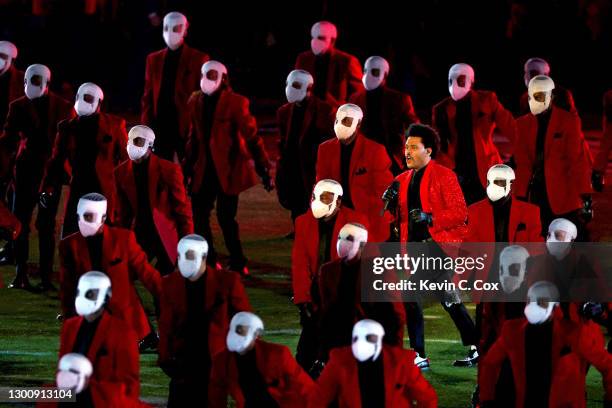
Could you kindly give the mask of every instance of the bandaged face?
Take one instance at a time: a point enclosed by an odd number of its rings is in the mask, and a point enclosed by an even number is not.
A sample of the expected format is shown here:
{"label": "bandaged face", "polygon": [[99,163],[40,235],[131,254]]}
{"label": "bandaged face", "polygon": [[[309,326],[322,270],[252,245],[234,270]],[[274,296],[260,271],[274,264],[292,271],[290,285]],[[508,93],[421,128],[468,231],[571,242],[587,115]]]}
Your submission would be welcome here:
{"label": "bandaged face", "polygon": [[230,328],[226,340],[226,344],[229,351],[243,354],[252,349],[256,340],[264,330],[264,326],[262,320],[254,314],[249,312],[238,312],[232,319],[230,323]]}
{"label": "bandaged face", "polygon": [[490,168],[487,174],[487,187],[486,192],[489,199],[493,202],[495,202],[510,195],[511,189],[511,184],[515,177],[514,171],[511,167],[501,164],[503,165],[495,165]]}
{"label": "bandaged face", "polygon": [[355,133],[363,117],[363,112],[359,106],[352,104],[344,104],[338,108],[336,115],[336,120],[334,125],[334,129],[336,136],[341,142],[350,139]]}
{"label": "bandaged face", "polygon": [[383,327],[378,322],[368,319],[357,322],[354,326],[352,336],[352,351],[354,356],[358,361],[363,362],[368,360],[375,361],[382,352],[382,342],[385,332]]}
{"label": "bandaged face", "polygon": [[549,109],[552,99],[552,92],[555,87],[553,80],[545,75],[538,75],[530,80],[528,88],[528,95],[530,111],[533,115],[537,115]]}
{"label": "bandaged face", "polygon": [[1,75],[8,71],[10,68],[14,59],[17,58],[17,50],[16,46],[12,43],[8,41],[0,41],[0,75]]}
{"label": "bandaged face", "polygon": [[369,91],[373,90],[377,88],[382,84],[389,72],[389,65],[387,61],[383,58],[378,56],[372,56],[367,59],[364,66],[364,74],[362,78],[362,82],[366,90]]}
{"label": "bandaged face", "polygon": [[188,24],[186,17],[182,14],[177,12],[170,12],[164,17],[163,24],[163,37],[166,44],[171,50],[175,50],[180,47],[183,43]]}
{"label": "bandaged face", "polygon": [[103,308],[111,293],[111,282],[108,276],[101,272],[95,271],[91,271],[81,276],[79,279],[75,301],[75,309],[78,315],[86,317],[95,314]]}
{"label": "bandaged face", "polygon": [[107,200],[102,196],[96,193],[92,193],[84,196],[80,199],[77,206],[78,224],[79,230],[84,237],[87,237],[95,235],[100,231],[106,219],[107,205]]}
{"label": "bandaged face", "polygon": [[326,21],[322,21],[314,24],[311,30],[311,46],[312,52],[316,55],[320,55],[324,54],[330,50],[334,41],[337,37],[337,30],[334,24]]}
{"label": "bandaged face", "polygon": [[211,95],[217,91],[221,85],[223,80],[223,75],[227,75],[227,70],[225,66],[220,62],[211,60],[202,65],[201,72],[202,74],[200,83],[200,87],[203,93],[207,95]]}
{"label": "bandaged face", "polygon": [[540,281],[533,284],[528,291],[528,303],[523,311],[530,324],[542,324],[548,321],[551,317],[554,309],[558,304],[559,296],[557,288],[551,283],[547,281]]}
{"label": "bandaged face", "polygon": [[50,70],[46,66],[38,64],[28,66],[24,76],[24,92],[27,98],[31,100],[38,98],[46,94],[48,90],[48,82],[50,81],[51,75]]}
{"label": "bandaged face", "polygon": [[524,280],[526,269],[527,260],[529,257],[529,253],[524,247],[517,245],[505,247],[500,254],[499,278],[503,291],[509,294],[515,292],[520,287]]}
{"label": "bandaged face", "polygon": [[314,81],[312,75],[306,71],[302,70],[294,70],[289,74],[287,78],[285,91],[287,99],[289,103],[299,102],[303,101],[306,97],[308,93],[308,88],[312,86]]}
{"label": "bandaged face", "polygon": [[88,116],[97,112],[100,103],[103,99],[104,95],[101,88],[95,84],[91,83],[84,83],[79,88],[76,96],[74,108],[78,116]]}
{"label": "bandaged face", "polygon": [[450,68],[448,78],[449,88],[449,92],[453,100],[457,101],[465,97],[472,88],[474,81],[474,69],[468,64],[459,63],[454,65]]}
{"label": "bandaged face", "polygon": [[329,179],[325,179],[318,182],[314,188],[311,203],[311,210],[314,217],[318,219],[331,216],[336,212],[336,208],[338,208],[338,198],[342,196],[343,192],[342,187],[338,182]]}
{"label": "bandaged face", "polygon": [[360,257],[363,246],[367,243],[368,232],[362,225],[354,223],[348,223],[342,227],[339,233],[336,247],[337,251],[338,257],[346,261],[350,261],[358,257]]}
{"label": "bandaged face", "polygon": [[68,353],[61,357],[58,366],[58,370],[56,374],[56,384],[58,388],[66,390],[71,390],[77,394],[81,393],[88,386],[88,381],[93,372],[93,367],[89,360],[83,355],[76,353]]}
{"label": "bandaged face", "polygon": [[196,281],[205,273],[206,267],[206,259],[208,252],[208,245],[205,239],[198,235],[192,234],[184,237],[180,240],[177,247],[178,257],[178,266],[180,274],[185,278],[191,281]]}
{"label": "bandaged face", "polygon": [[128,134],[127,153],[131,160],[139,160],[143,158],[154,145],[155,137],[153,130],[146,126],[142,125],[138,125],[131,128]]}
{"label": "bandaged face", "polygon": [[549,253],[558,260],[561,260],[567,256],[571,249],[572,243],[577,238],[577,226],[567,219],[559,218],[552,221],[549,227],[546,241],[546,245]]}

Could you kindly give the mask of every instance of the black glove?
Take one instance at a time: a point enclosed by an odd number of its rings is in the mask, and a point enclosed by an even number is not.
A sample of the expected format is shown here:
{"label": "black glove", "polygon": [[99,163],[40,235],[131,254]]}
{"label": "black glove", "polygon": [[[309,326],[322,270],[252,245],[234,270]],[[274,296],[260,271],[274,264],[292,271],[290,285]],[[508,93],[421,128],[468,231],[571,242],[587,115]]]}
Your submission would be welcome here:
{"label": "black glove", "polygon": [[583,208],[580,210],[579,215],[582,220],[586,223],[590,222],[593,218],[592,198],[590,195],[586,195],[584,196],[583,197]]}
{"label": "black glove", "polygon": [[275,186],[274,179],[270,176],[269,172],[265,172],[261,177],[263,186],[266,191],[269,192],[273,190],[274,190]]}
{"label": "black glove", "polygon": [[383,201],[388,202],[387,207],[388,211],[394,212],[397,206],[398,196],[399,195],[397,189],[396,190],[392,184],[391,186],[387,188],[381,197]]}
{"label": "black glove", "polygon": [[591,181],[592,183],[593,189],[598,192],[602,192],[604,188],[605,182],[604,174],[600,171],[594,170],[592,173]]}
{"label": "black glove", "polygon": [[432,225],[432,216],[430,213],[426,213],[421,210],[417,209],[414,209],[410,211],[410,216],[411,220],[415,223],[425,223],[430,226]]}
{"label": "black glove", "polygon": [[39,199],[39,203],[42,208],[47,209],[51,203],[51,201],[53,194],[48,192],[42,192],[40,195]]}
{"label": "black glove", "polygon": [[582,305],[580,311],[583,316],[589,319],[597,319],[602,316],[604,312],[604,308],[601,303],[587,302]]}
{"label": "black glove", "polygon": [[316,360],[313,364],[309,371],[309,375],[315,380],[320,376],[325,366],[325,362],[321,360]]}
{"label": "black glove", "polygon": [[303,327],[305,324],[309,324],[312,321],[313,315],[312,303],[306,302],[305,303],[301,303],[297,305],[299,309],[300,317],[300,323]]}

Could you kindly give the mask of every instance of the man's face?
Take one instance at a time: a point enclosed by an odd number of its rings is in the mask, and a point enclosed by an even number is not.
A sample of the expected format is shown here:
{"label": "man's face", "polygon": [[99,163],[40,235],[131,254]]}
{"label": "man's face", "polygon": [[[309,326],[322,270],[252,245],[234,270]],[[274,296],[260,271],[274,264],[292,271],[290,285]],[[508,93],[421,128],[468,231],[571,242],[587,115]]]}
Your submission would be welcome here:
{"label": "man's face", "polygon": [[503,188],[506,188],[507,184],[507,180],[503,179],[495,179],[494,181],[493,179],[493,184],[494,184]]}
{"label": "man's face", "polygon": [[33,75],[30,80],[30,83],[35,86],[38,87],[42,86],[43,80],[43,79],[41,75]]}
{"label": "man's face", "polygon": [[250,326],[244,325],[240,325],[240,324],[236,326],[235,332],[239,335],[245,337],[248,335],[249,327]]}
{"label": "man's face", "polygon": [[408,169],[413,169],[418,170],[422,168],[428,164],[431,158],[431,148],[425,148],[422,142],[422,137],[411,136],[407,138],[405,146],[405,156]]}
{"label": "man's face", "polygon": [[[93,223],[97,221],[97,214],[93,212],[85,212],[83,215],[83,219],[84,221],[89,223]],[[102,222],[104,222],[106,216],[104,215],[102,215]]]}
{"label": "man's face", "polygon": [[562,230],[556,230],[552,232],[549,232],[549,238],[552,234],[557,241],[566,242],[567,232]]}
{"label": "man's face", "polygon": [[[333,192],[325,191],[320,194],[319,199],[322,203],[328,205],[332,204],[334,199],[335,195]],[[315,200],[316,198],[313,192],[313,196],[312,199]]]}
{"label": "man's face", "polygon": [[353,122],[353,118],[348,116],[345,116],[341,121],[342,125],[346,126],[347,127],[351,127]]}
{"label": "man's face", "polygon": [[379,68],[372,68],[371,70],[370,68],[369,74],[370,72],[372,76],[377,78],[380,77],[381,71]]}
{"label": "man's face", "polygon": [[543,103],[546,101],[546,92],[537,92],[533,94],[533,96],[534,100],[538,102]]}
{"label": "man's face", "polygon": [[291,84],[291,87],[295,88],[293,89],[301,90],[302,88],[302,83],[297,81],[293,81]]}
{"label": "man's face", "polygon": [[93,104],[95,101],[95,97],[93,95],[89,94],[84,94],[83,99],[86,103]]}
{"label": "man's face", "polygon": [[164,32],[182,33],[184,25],[183,24],[179,24],[171,27],[168,25],[164,25],[164,29],[163,27]]}
{"label": "man's face", "polygon": [[[465,87],[466,85],[466,75],[459,75],[456,79],[457,85],[460,87]],[[452,85],[452,79],[453,78],[449,79],[449,86]]]}

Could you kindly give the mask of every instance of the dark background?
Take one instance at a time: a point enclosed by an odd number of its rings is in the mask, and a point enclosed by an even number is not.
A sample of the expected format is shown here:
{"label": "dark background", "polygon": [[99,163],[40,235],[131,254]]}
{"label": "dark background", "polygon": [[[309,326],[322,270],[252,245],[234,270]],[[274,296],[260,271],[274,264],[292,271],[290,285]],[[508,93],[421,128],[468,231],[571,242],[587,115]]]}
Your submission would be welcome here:
{"label": "dark background", "polygon": [[128,114],[138,113],[144,75],[145,58],[148,53],[164,46],[160,25],[156,27],[148,16],[155,12],[161,20],[167,11],[177,10],[186,14],[191,24],[186,41],[228,65],[233,88],[253,99],[254,111],[270,112],[284,100],[284,82],[299,52],[309,48],[311,24],[322,19],[330,20],[338,26],[338,48],[354,54],[363,62],[370,55],[382,55],[391,62],[390,86],[412,93],[417,110],[428,116],[432,104],[448,95],[446,80],[449,67],[456,62],[467,62],[475,68],[477,88],[494,90],[506,106],[516,112],[520,94],[525,91],[521,69],[527,58],[537,56],[547,59],[552,67],[551,75],[556,82],[573,91],[580,114],[600,115],[601,98],[605,90],[612,88],[611,39],[611,2],[602,0],[548,0],[524,1],[494,0],[455,1],[451,0],[393,1],[381,0],[359,3],[352,1],[306,1],[300,2],[275,0],[254,2],[195,0],[98,0],[94,14],[84,14],[84,0],[27,1],[0,0],[0,39],[12,40],[19,48],[18,67],[24,69],[31,63],[49,64],[54,76],[52,87],[70,97],[81,82],[90,81],[100,84],[106,93],[106,107],[112,111]]}

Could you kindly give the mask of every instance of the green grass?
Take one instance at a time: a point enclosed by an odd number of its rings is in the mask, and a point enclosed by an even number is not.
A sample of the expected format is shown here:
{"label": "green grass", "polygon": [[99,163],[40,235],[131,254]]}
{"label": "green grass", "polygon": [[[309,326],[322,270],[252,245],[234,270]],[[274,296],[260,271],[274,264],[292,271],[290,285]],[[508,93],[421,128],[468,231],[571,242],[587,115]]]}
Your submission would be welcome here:
{"label": "green grass", "polygon": [[[269,333],[264,337],[268,340],[288,345],[294,352],[299,335],[298,314],[290,299],[291,295],[289,276],[291,241],[282,238],[290,229],[290,220],[287,212],[279,208],[274,194],[267,194],[259,186],[242,195],[239,210],[239,219],[245,252],[250,261],[250,268],[254,278],[246,284],[252,306],[262,318]],[[0,386],[36,386],[53,381],[56,366],[60,325],[55,318],[59,310],[58,297],[31,294],[23,291],[0,289]],[[467,407],[475,384],[476,368],[454,368],[451,363],[467,351],[460,343],[458,334],[450,319],[439,305],[432,305],[425,308],[426,326],[426,348],[433,365],[425,375],[437,391],[441,407]],[[141,355],[141,393],[144,400],[162,407],[167,396],[168,379],[156,365],[156,354]],[[588,377],[589,406],[601,406],[602,394],[601,376],[592,368]],[[12,279],[13,267],[1,267],[0,274],[6,284]],[[153,314],[151,298],[139,287],[148,313]],[[215,243],[223,254],[224,246],[219,231],[215,227],[216,235]],[[31,248],[32,260],[37,261],[36,236],[34,232]]]}

